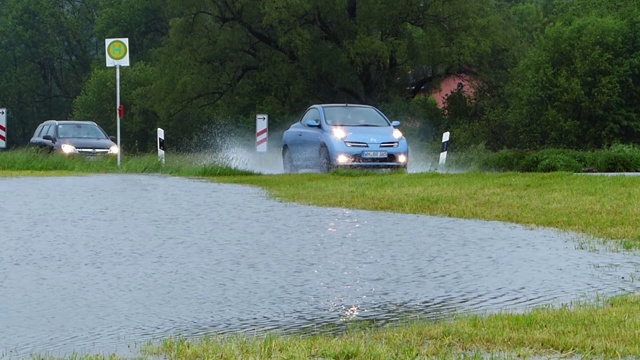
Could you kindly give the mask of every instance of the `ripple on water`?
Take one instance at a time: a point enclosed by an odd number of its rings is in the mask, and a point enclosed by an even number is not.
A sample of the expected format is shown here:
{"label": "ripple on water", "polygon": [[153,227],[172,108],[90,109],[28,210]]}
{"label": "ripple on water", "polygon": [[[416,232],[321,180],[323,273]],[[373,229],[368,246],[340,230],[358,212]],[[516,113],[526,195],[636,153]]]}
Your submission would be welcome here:
{"label": "ripple on water", "polygon": [[272,201],[259,189],[160,176],[108,175],[80,177],[0,179],[0,212],[6,225],[0,240],[0,353],[20,356],[32,353],[68,354],[74,351],[130,353],[135,345],[173,335],[197,336],[207,333],[225,333],[243,331],[312,331],[328,324],[340,324],[349,319],[374,319],[384,322],[411,317],[440,318],[455,313],[515,310],[637,290],[638,262],[634,256],[616,252],[580,250],[573,236],[543,229],[533,230],[510,224],[303,206]]}

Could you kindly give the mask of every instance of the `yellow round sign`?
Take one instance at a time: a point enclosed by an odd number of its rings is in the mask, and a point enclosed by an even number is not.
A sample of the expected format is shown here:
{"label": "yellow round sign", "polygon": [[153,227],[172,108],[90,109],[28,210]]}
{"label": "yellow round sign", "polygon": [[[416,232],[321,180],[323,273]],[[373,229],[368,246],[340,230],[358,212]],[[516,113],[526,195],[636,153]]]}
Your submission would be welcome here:
{"label": "yellow round sign", "polygon": [[110,58],[117,61],[125,58],[128,50],[126,45],[123,41],[117,40],[115,40],[110,43],[107,50]]}

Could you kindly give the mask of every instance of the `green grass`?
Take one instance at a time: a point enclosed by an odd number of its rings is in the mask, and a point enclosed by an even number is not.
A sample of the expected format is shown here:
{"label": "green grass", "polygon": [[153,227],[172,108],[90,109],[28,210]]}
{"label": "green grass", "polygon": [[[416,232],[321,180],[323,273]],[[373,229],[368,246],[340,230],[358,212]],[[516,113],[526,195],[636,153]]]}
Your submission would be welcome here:
{"label": "green grass", "polygon": [[[258,175],[209,163],[206,159],[187,156],[170,156],[163,167],[155,156],[125,157],[120,168],[112,162],[89,162],[79,159],[54,158],[26,151],[13,153],[0,153],[0,176],[60,176],[72,174],[109,173],[158,173],[177,176],[202,177],[216,182],[260,186],[281,201],[294,201],[302,204],[511,222],[528,226],[541,226],[576,232],[587,236],[611,240],[625,248],[640,249],[640,177],[574,175],[570,173],[528,173],[404,174],[400,173],[376,174],[365,172],[340,171],[332,174]],[[485,314],[460,316],[449,321],[404,323],[383,327],[352,320],[350,331],[341,334],[327,333],[316,335],[280,335],[273,333],[256,336],[242,335],[206,337],[199,339],[166,339],[162,344],[145,346],[141,351],[140,358],[195,359],[381,359],[514,358],[519,357],[546,358],[577,357],[601,359],[640,358],[640,296],[629,294],[615,298],[565,306],[561,308],[544,307],[522,314]],[[85,359],[119,358],[115,356],[72,355],[68,358]]]}
{"label": "green grass", "polygon": [[330,175],[315,174],[230,177],[217,177],[213,180],[219,182],[259,186],[267,190],[274,198],[311,205],[337,207],[471,219],[492,220],[521,224],[527,226],[540,226],[581,233],[587,236],[615,240],[624,248],[640,248],[640,177],[578,175],[569,173],[488,173],[442,174],[434,173],[412,174],[369,174],[335,173]]}
{"label": "green grass", "polygon": [[[169,338],[156,345],[150,344],[143,346],[140,351],[139,359],[181,359],[185,360],[216,359],[351,359],[355,360],[384,359],[481,359],[492,358],[503,359],[542,358],[627,359],[640,357],[640,317],[637,312],[640,307],[640,297],[629,295],[606,300],[572,304],[560,308],[542,307],[523,314],[505,314],[464,315],[447,321],[430,322],[418,321],[395,324],[383,327],[359,326],[357,322],[349,329],[338,335],[317,334],[313,335],[291,335],[285,336],[269,333],[258,336],[242,335],[205,336],[198,339]],[[69,359],[119,359],[114,355],[71,355]],[[54,359],[46,356],[33,356],[34,359]]]}
{"label": "green grass", "polygon": [[157,346],[150,346],[142,351],[146,356],[157,356],[170,359],[389,359],[503,358],[550,357],[559,358],[580,356],[584,358],[637,358],[640,354],[640,317],[637,316],[640,300],[637,296],[627,296],[589,304],[577,304],[556,309],[550,308],[540,308],[525,314],[466,315],[449,321],[434,322],[414,322],[379,328],[365,328],[355,327],[338,336],[314,335],[278,336],[274,334],[258,336],[205,337],[195,341],[177,338],[167,339]]}
{"label": "green grass", "polygon": [[118,166],[117,157],[103,157],[90,160],[81,156],[70,156],[45,154],[34,149],[24,149],[20,150],[0,152],[0,177],[15,176],[49,176],[68,175],[69,173],[80,174],[119,173],[154,174],[163,174],[188,177],[227,176],[236,175],[247,175],[255,173],[232,168],[212,162],[204,155],[197,156],[191,155],[174,155],[166,157],[166,161],[163,165],[156,155],[122,156],[120,166]]}

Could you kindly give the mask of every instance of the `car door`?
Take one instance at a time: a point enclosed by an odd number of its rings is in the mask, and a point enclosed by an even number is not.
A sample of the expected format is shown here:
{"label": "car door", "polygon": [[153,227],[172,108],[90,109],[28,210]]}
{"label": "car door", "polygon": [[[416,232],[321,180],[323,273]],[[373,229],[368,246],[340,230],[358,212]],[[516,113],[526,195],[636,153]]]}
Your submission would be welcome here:
{"label": "car door", "polygon": [[29,142],[29,145],[34,146],[40,146],[42,143],[41,132],[42,134],[43,129],[45,126],[45,124],[40,124],[36,129],[34,132],[32,137]]}
{"label": "car door", "polygon": [[310,108],[305,114],[301,120],[301,126],[298,131],[299,149],[302,158],[306,162],[310,164],[317,160],[319,147],[320,147],[320,140],[322,131],[319,126],[309,126],[309,122],[320,124],[320,114],[318,108]]}
{"label": "car door", "polygon": [[54,143],[52,141],[42,138],[46,135],[54,134],[54,125],[48,124],[43,124],[38,127],[34,133],[34,135],[30,141],[30,144],[37,147],[45,149],[51,149],[54,147]]}
{"label": "car door", "polygon": [[43,138],[42,141],[42,146],[51,150],[55,148],[55,144],[57,140],[56,125],[54,124],[50,124],[52,125],[46,125],[41,134],[41,137],[47,135],[51,136],[52,140],[45,139]]}

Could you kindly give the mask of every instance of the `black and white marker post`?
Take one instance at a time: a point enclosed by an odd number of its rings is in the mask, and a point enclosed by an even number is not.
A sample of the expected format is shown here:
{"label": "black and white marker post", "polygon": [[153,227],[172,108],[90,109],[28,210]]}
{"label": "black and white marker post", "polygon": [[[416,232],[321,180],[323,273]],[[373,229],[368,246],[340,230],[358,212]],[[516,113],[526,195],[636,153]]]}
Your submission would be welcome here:
{"label": "black and white marker post", "polygon": [[450,137],[450,132],[444,132],[442,138],[442,147],[439,160],[439,165],[440,165],[444,166],[446,163],[446,159],[448,150],[448,146]]}
{"label": "black and white marker post", "polygon": [[160,162],[164,165],[165,163],[165,147],[164,134],[164,130],[161,128],[157,128],[157,144],[158,158]]}

